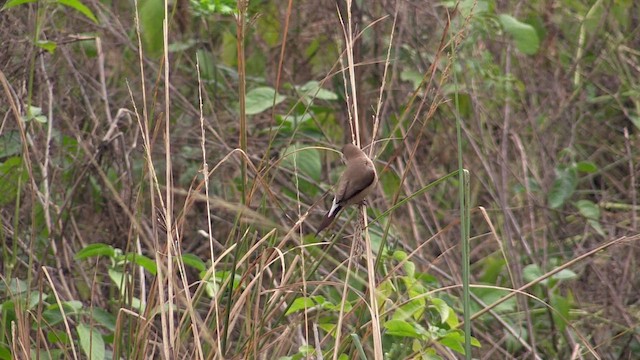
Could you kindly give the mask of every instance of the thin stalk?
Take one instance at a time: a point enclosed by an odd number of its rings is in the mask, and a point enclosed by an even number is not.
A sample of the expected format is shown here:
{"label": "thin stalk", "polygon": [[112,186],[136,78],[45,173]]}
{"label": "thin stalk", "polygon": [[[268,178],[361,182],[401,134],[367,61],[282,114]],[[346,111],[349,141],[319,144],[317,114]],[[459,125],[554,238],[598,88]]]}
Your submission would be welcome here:
{"label": "thin stalk", "polygon": [[470,262],[469,257],[470,248],[469,237],[470,222],[469,195],[469,174],[468,170],[464,169],[461,128],[461,118],[459,110],[459,98],[457,88],[457,77],[454,71],[454,82],[455,90],[454,95],[456,123],[456,128],[458,152],[459,200],[460,206],[460,234],[462,245],[462,262],[463,308],[464,328],[463,328],[465,340],[464,346],[465,352],[465,359],[471,360],[471,324],[470,319],[471,315],[470,302],[469,273]]}

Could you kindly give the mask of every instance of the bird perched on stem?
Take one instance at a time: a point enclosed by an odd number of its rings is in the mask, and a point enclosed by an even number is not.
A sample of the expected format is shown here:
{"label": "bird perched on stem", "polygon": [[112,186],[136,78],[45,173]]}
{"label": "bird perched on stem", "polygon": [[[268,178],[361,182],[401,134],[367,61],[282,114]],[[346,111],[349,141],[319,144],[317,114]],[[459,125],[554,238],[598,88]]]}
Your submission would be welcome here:
{"label": "bird perched on stem", "polygon": [[339,180],[331,207],[325,216],[316,233],[316,236],[324,229],[331,224],[342,209],[353,204],[361,204],[377,183],[377,174],[372,160],[359,148],[351,143],[345,145],[342,149],[343,156],[346,164],[346,168]]}

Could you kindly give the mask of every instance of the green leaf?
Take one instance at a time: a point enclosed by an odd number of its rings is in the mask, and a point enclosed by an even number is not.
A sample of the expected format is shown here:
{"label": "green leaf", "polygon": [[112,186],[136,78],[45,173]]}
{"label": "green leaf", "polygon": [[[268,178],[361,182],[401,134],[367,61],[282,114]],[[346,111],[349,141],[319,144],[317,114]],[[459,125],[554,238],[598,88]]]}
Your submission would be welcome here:
{"label": "green leaf", "polygon": [[4,158],[22,153],[22,144],[20,134],[18,130],[10,130],[8,131],[4,131],[0,136],[0,158]]}
{"label": "green leaf", "polygon": [[571,270],[568,269],[564,269],[559,272],[553,275],[551,278],[555,280],[569,280],[577,278],[578,276],[576,273]]}
{"label": "green leaf", "polygon": [[72,8],[78,11],[97,24],[98,22],[97,18],[95,16],[91,10],[78,0],[57,0],[58,3]]}
{"label": "green leaf", "polygon": [[189,253],[186,253],[182,255],[182,260],[184,264],[194,268],[201,272],[206,270],[207,268],[205,263],[198,257],[194,255]]}
{"label": "green leaf", "polygon": [[315,306],[315,305],[314,301],[310,298],[306,297],[298,297],[300,298],[296,298],[285,314],[285,316],[287,316],[293,313]]}
{"label": "green leaf", "polygon": [[8,158],[5,162],[0,163],[0,205],[7,204],[16,200],[16,196],[18,196],[20,188],[27,182],[28,177],[28,173],[23,164],[22,158],[18,156]]}
{"label": "green leaf", "polygon": [[438,313],[440,317],[441,321],[439,322],[443,323],[446,323],[450,315],[451,310],[447,303],[443,300],[438,298],[432,298],[429,307],[435,309]]}
{"label": "green leaf", "polygon": [[9,348],[2,344],[0,344],[0,359],[3,360],[10,360],[12,359],[11,352],[9,349]]}
{"label": "green leaf", "polygon": [[58,330],[55,330],[47,332],[47,338],[51,343],[56,344],[56,343],[69,344],[69,338],[66,332]]}
{"label": "green leaf", "polygon": [[604,236],[606,235],[603,228],[599,221],[591,219],[590,218],[587,222],[599,235]]}
{"label": "green leaf", "polygon": [[382,186],[383,191],[389,198],[393,197],[393,196],[400,186],[400,179],[398,175],[393,171],[383,171],[379,176],[379,181]]}
{"label": "green leaf", "polygon": [[57,305],[56,304],[55,308],[49,308],[43,311],[42,313],[42,317],[48,326],[54,326],[62,322],[64,318],[63,317],[61,312]]}
{"label": "green leaf", "polygon": [[423,302],[413,300],[399,307],[394,313],[392,319],[395,320],[406,320],[414,316],[414,314],[421,313],[424,309]]}
{"label": "green leaf", "polygon": [[425,77],[424,73],[419,72],[414,70],[405,70],[400,73],[400,80],[403,81],[411,82],[414,90],[418,88],[422,83]]}
{"label": "green leaf", "polygon": [[108,269],[108,275],[111,280],[116,286],[120,291],[121,295],[125,295],[127,286],[129,286],[132,282],[130,274],[126,274],[121,272],[114,269]]}
{"label": "green leaf", "polygon": [[408,337],[419,338],[420,336],[416,330],[411,324],[406,321],[397,319],[393,319],[388,321],[384,325],[385,329],[387,329],[386,333],[393,336]]}
{"label": "green leaf", "polygon": [[406,252],[401,250],[395,250],[392,255],[394,259],[400,262],[401,261],[405,260],[408,256]]}
{"label": "green leaf", "polygon": [[245,109],[247,115],[253,115],[258,114],[274,106],[279,104],[286,99],[286,96],[276,93],[275,89],[270,87],[259,87],[249,91],[246,95]]}
{"label": "green leaf", "polygon": [[505,14],[499,15],[499,20],[505,31],[514,38],[518,50],[528,55],[533,55],[537,53],[539,46],[539,39],[536,31],[534,27],[528,24],[524,23],[509,15]]}
{"label": "green leaf", "polygon": [[93,360],[104,360],[105,356],[105,345],[101,335],[99,331],[95,328],[90,328],[81,322],[76,329],[78,334],[80,346],[83,351],[87,356],[88,359]]}
{"label": "green leaf", "polygon": [[605,233],[599,221],[600,217],[600,209],[596,204],[591,201],[587,200],[581,200],[576,202],[575,206],[577,207],[581,215],[586,218],[589,225],[601,236],[605,236]]}
{"label": "green leaf", "polygon": [[37,41],[36,42],[36,46],[37,46],[52,54],[54,53],[57,47],[57,43],[52,41],[39,40]]}
{"label": "green leaf", "polygon": [[28,3],[34,3],[38,1],[39,0],[9,0],[2,8],[2,10],[4,10],[20,5]]}
{"label": "green leaf", "polygon": [[[472,292],[481,299],[484,303],[489,304],[493,303],[501,298],[506,295],[506,291],[504,290],[492,288],[473,288]],[[505,301],[495,307],[494,311],[498,313],[502,313],[513,312],[516,308],[516,302],[515,298],[511,298]],[[472,302],[472,307],[476,307],[475,303]],[[477,307],[476,310],[480,310]]]}
{"label": "green leaf", "polygon": [[116,330],[116,317],[112,314],[100,308],[95,307],[92,311],[92,316],[95,321],[109,330],[113,332]]}
{"label": "green leaf", "polygon": [[29,106],[28,110],[26,115],[22,116],[22,121],[27,122],[33,120],[42,123],[47,123],[47,119],[45,115],[42,115],[42,109],[39,107],[33,106]]}
{"label": "green leaf", "polygon": [[415,277],[415,269],[416,267],[414,263],[410,261],[408,261],[404,263],[403,267],[406,274],[410,277]]}
{"label": "green leaf", "polygon": [[71,301],[66,301],[62,302],[62,306],[64,307],[65,312],[67,315],[71,314],[75,314],[81,311],[83,307],[83,306],[82,302],[75,300],[69,300]]}
{"label": "green leaf", "polygon": [[293,171],[297,171],[310,178],[316,181],[320,181],[322,169],[321,165],[320,154],[318,150],[313,148],[306,148],[300,145],[294,144],[286,149],[283,155],[282,164],[285,167]]}
{"label": "green leaf", "polygon": [[599,220],[600,216],[600,209],[596,204],[589,200],[579,200],[575,204],[581,215],[588,219]]}
{"label": "green leaf", "polygon": [[140,24],[142,31],[142,37],[146,54],[152,54],[156,56],[160,55],[163,45],[163,29],[164,7],[163,0],[145,0],[140,2],[140,7],[139,11],[140,17]]}
{"label": "green leaf", "polygon": [[481,260],[482,264],[482,271],[480,279],[483,282],[496,284],[499,278],[503,275],[503,271],[505,267],[506,263],[505,259],[503,257],[493,256],[488,256]]}
{"label": "green leaf", "polygon": [[444,336],[438,340],[439,343],[461,354],[465,354],[464,345],[464,336],[458,331],[454,331],[448,333]]}
{"label": "green leaf", "polygon": [[548,194],[547,202],[550,208],[554,209],[558,208],[564,204],[566,200],[572,196],[577,186],[577,172],[575,166],[571,166],[565,169],[557,170],[556,178]]}
{"label": "green leaf", "polygon": [[598,171],[598,169],[597,165],[592,162],[586,161],[581,161],[576,164],[576,166],[578,171],[586,173],[594,173]]}
{"label": "green leaf", "polygon": [[523,278],[526,282],[530,282],[542,276],[544,274],[543,273],[540,267],[536,264],[531,264],[524,267],[523,272]]}
{"label": "green leaf", "polygon": [[550,304],[555,311],[551,313],[553,320],[557,327],[558,331],[563,332],[568,324],[566,320],[570,320],[571,301],[566,297],[556,294],[552,294],[550,300]]}
{"label": "green leaf", "polygon": [[112,246],[100,243],[94,243],[96,244],[91,244],[87,246],[75,254],[74,258],[77,260],[82,260],[91,257],[99,256],[103,256],[112,258],[115,257],[115,250]]}
{"label": "green leaf", "polygon": [[302,93],[302,94],[309,102],[314,99],[318,99],[330,101],[336,100],[338,99],[338,95],[331,91],[323,89],[318,81],[310,81],[305,84],[296,88]]}
{"label": "green leaf", "polygon": [[155,276],[157,272],[157,269],[155,261],[143,255],[138,254],[134,253],[129,253],[124,256],[125,260],[129,261],[141,266],[151,274]]}

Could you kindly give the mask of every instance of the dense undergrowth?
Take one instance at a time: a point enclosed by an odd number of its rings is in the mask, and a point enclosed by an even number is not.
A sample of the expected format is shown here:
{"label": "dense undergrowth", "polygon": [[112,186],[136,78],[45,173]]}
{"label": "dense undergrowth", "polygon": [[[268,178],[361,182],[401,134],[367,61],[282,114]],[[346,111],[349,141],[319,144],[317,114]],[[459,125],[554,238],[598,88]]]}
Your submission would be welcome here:
{"label": "dense undergrowth", "polygon": [[[0,359],[126,358],[205,359],[443,359],[464,358],[466,342],[474,359],[631,359],[640,357],[638,250],[638,132],[640,124],[640,5],[633,1],[441,1],[301,2],[201,0],[168,1],[168,32],[163,33],[164,1],[55,0],[45,1],[12,0],[0,12],[0,82],[2,86],[0,142]],[[330,201],[332,187],[342,170],[338,149],[355,138],[374,159],[380,180],[365,206],[346,210],[331,228],[317,237],[313,235]],[[470,291],[463,287],[465,230],[469,230]],[[470,335],[462,330],[465,304],[470,311]]]}

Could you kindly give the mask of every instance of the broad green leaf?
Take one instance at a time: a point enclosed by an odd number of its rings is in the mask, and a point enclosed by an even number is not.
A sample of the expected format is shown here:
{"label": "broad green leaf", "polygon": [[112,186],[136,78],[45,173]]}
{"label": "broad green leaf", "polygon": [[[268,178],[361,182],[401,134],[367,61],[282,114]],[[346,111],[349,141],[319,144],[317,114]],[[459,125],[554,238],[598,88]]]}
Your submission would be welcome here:
{"label": "broad green leaf", "polygon": [[414,90],[418,88],[422,83],[422,82],[425,77],[424,73],[419,72],[414,70],[405,70],[400,73],[400,80],[404,81],[411,82]]}
{"label": "broad green leaf", "polygon": [[22,121],[27,122],[33,120],[42,123],[47,123],[47,119],[45,115],[42,114],[42,109],[39,107],[34,106],[30,106],[27,112],[27,114],[22,116]]}
{"label": "broad green leaf", "polygon": [[398,175],[393,171],[386,171],[379,174],[379,181],[382,187],[384,193],[391,198],[395,193],[398,189],[400,185],[400,179]]}
{"label": "broad green leaf", "polygon": [[199,271],[204,271],[208,268],[206,268],[206,264],[200,258],[195,255],[188,253],[186,253],[182,255],[182,260],[185,264],[198,270]]}
{"label": "broad green leaf", "polygon": [[599,221],[600,219],[600,208],[596,204],[589,200],[580,200],[575,204],[579,211],[582,216],[586,218],[589,225],[601,236],[605,236],[605,233]]}
{"label": "broad green leaf", "polygon": [[246,97],[245,107],[247,115],[253,115],[258,114],[274,106],[279,104],[286,99],[286,96],[276,93],[275,89],[270,87],[258,87],[247,92]]}
{"label": "broad green leaf", "polygon": [[508,14],[499,14],[499,19],[506,33],[512,36],[515,41],[518,50],[528,55],[533,55],[537,53],[539,46],[539,39],[536,31],[534,27],[528,24],[521,22]]}
{"label": "broad green leaf", "polygon": [[321,88],[319,81],[310,81],[305,84],[297,88],[307,100],[311,101],[313,99],[318,99],[330,101],[337,100],[338,96],[334,92]]}
{"label": "broad green leaf", "polygon": [[8,347],[2,344],[0,344],[0,359],[3,360],[12,360],[11,352]]}
{"label": "broad green leaf", "polygon": [[105,346],[104,342],[100,333],[95,327],[90,328],[83,323],[79,323],[76,328],[78,334],[80,346],[84,353],[89,360],[105,360]]}
{"label": "broad green leaf", "polygon": [[458,327],[459,323],[459,322],[458,318],[454,311],[450,311],[449,314],[449,315],[445,322],[448,326],[449,324],[449,328],[454,328]]}
{"label": "broad green leaf", "polygon": [[83,306],[82,302],[76,300],[72,300],[70,301],[66,301],[62,302],[62,306],[64,307],[65,312],[67,315],[71,314],[75,314],[81,311],[83,307]]}
{"label": "broad green leaf", "polygon": [[296,312],[315,306],[315,305],[314,301],[310,298],[306,297],[298,297],[300,298],[296,298],[292,304],[286,312],[285,315],[289,315]]}
{"label": "broad green leaf", "polygon": [[208,16],[212,15],[216,13],[223,15],[231,15],[237,12],[237,4],[236,0],[200,0],[196,1],[192,0],[190,4],[195,15],[200,16]]}
{"label": "broad green leaf", "polygon": [[578,171],[585,173],[594,173],[598,171],[598,169],[597,165],[592,162],[586,161],[581,161],[576,164],[576,166]]}
{"label": "broad green leaf", "polygon": [[39,0],[10,0],[5,4],[3,5],[2,10],[4,10],[20,5],[28,3],[34,3],[38,1]]}
{"label": "broad green leaf", "polygon": [[112,246],[101,243],[94,243],[96,244],[91,244],[82,249],[76,253],[77,254],[73,257],[77,260],[82,260],[91,257],[100,256],[104,256],[113,258],[115,255],[115,251]]}
{"label": "broad green leaf", "polygon": [[125,260],[132,262],[142,267],[146,270],[152,275],[156,275],[157,269],[155,261],[143,255],[133,253],[129,253],[124,256]]}
{"label": "broad green leaf", "polygon": [[548,194],[547,200],[550,208],[555,209],[561,207],[565,202],[569,198],[573,195],[577,185],[577,172],[575,166],[570,166],[569,168],[563,169],[557,171],[556,178]]}
{"label": "broad green leaf", "polygon": [[540,267],[536,264],[531,264],[524,267],[523,272],[523,278],[526,282],[530,282],[542,276],[544,274],[543,273]]}
{"label": "broad green leaf", "polygon": [[160,55],[163,45],[163,29],[164,7],[163,0],[144,0],[139,3],[140,24],[142,31],[142,37],[144,45],[145,54],[152,54],[156,56]]}
{"label": "broad green leaf", "polygon": [[448,333],[444,336],[438,340],[439,343],[461,354],[465,354],[464,345],[464,335],[457,331],[453,331]]}
{"label": "broad green leaf", "polygon": [[421,337],[416,330],[411,324],[406,321],[397,319],[393,319],[385,322],[384,326],[388,335],[404,337],[411,337],[416,338]]}
{"label": "broad green leaf", "polygon": [[[7,287],[7,282],[4,281],[0,282],[0,293],[11,293],[13,296],[21,294],[29,290],[29,287],[25,281],[17,278],[12,278],[9,282]],[[0,303],[1,307],[4,303]]]}
{"label": "broad green leaf", "polygon": [[554,293],[551,296],[550,300],[550,304],[554,310],[552,313],[553,320],[557,327],[558,331],[563,332],[567,324],[566,320],[570,320],[571,301],[568,298]]}
{"label": "broad green leaf", "polygon": [[437,298],[433,298],[432,297],[430,306],[428,307],[436,309],[440,317],[440,321],[441,323],[445,323],[448,319],[450,315],[451,310],[447,303],[441,299]]}
{"label": "broad green leaf", "polygon": [[322,168],[321,167],[320,154],[318,150],[313,148],[306,148],[297,144],[291,146],[286,149],[283,155],[282,165],[287,168],[293,171],[297,171],[310,178],[316,181],[320,181]]}
{"label": "broad green leaf", "polygon": [[407,254],[405,251],[399,250],[395,250],[392,255],[394,259],[398,261],[402,261],[406,259],[408,255]]}
{"label": "broad green leaf", "polygon": [[51,331],[47,332],[47,338],[51,343],[56,344],[56,343],[69,344],[69,338],[66,332],[67,331],[56,330]]}
{"label": "broad green leaf", "polygon": [[52,54],[54,53],[57,47],[57,43],[52,41],[38,40],[36,43],[37,46]]}
{"label": "broad green leaf", "polygon": [[114,269],[108,269],[108,274],[110,278],[120,291],[121,295],[125,295],[127,286],[128,286],[132,283],[131,274],[125,274],[121,272]]}
{"label": "broad green leaf", "polygon": [[[459,330],[449,332],[441,338],[438,342],[452,349],[453,350],[463,354],[465,353],[464,348],[464,341],[465,341],[463,332]],[[470,342],[472,346],[477,347],[481,347],[480,342],[476,338],[472,337]]]}
{"label": "broad green leaf", "polygon": [[407,276],[412,277],[416,276],[415,275],[415,271],[416,267],[414,263],[410,261],[408,261],[404,263],[403,267]]}
{"label": "broad green leaf", "polygon": [[45,321],[48,326],[54,326],[62,322],[63,321],[63,317],[61,312],[58,306],[55,306],[55,308],[49,308],[43,311],[42,314],[42,319]]}
{"label": "broad green leaf", "polygon": [[506,264],[506,260],[502,257],[494,256],[488,256],[481,260],[482,264],[482,271],[480,281],[487,283],[495,284],[498,280],[504,273],[504,269]]}
{"label": "broad green leaf", "polygon": [[332,336],[335,336],[335,332],[334,331],[336,327],[336,324],[332,323],[328,323],[320,322],[318,325],[320,329],[321,329]]}
{"label": "broad green leaf", "polygon": [[[491,304],[505,296],[508,293],[504,290],[492,288],[472,288],[472,292],[482,300],[485,304]],[[516,302],[515,298],[510,298],[496,306],[494,309],[495,312],[500,313],[513,312],[516,308]],[[476,303],[472,302],[472,308],[476,310],[481,310]]]}
{"label": "broad green leaf", "polygon": [[575,203],[577,208],[582,216],[588,219],[599,220],[600,216],[600,209],[596,204],[589,200],[580,200]]}
{"label": "broad green leaf", "polygon": [[216,76],[217,70],[216,65],[216,61],[211,51],[203,49],[196,50],[196,55],[199,65],[200,73],[202,81],[206,83],[211,83],[213,84],[216,80]]}
{"label": "broad green leaf", "polygon": [[95,321],[99,324],[105,327],[109,330],[113,332],[116,330],[116,317],[112,314],[100,308],[96,307],[92,309],[92,316]]}
{"label": "broad green leaf", "polygon": [[555,280],[569,280],[574,279],[578,277],[576,273],[571,270],[568,269],[564,269],[550,277]]}
{"label": "broad green leaf", "polygon": [[418,313],[423,312],[424,308],[423,302],[416,301],[414,300],[400,306],[394,313],[392,319],[397,320],[405,320],[409,319]]}
{"label": "broad green leaf", "polygon": [[[172,53],[179,52],[184,52],[189,49],[197,45],[197,41],[194,39],[188,39],[184,41],[177,41],[170,44],[169,44],[168,48],[168,52]],[[200,63],[201,68],[202,67],[202,63]]]}
{"label": "broad green leaf", "polygon": [[18,156],[7,158],[3,163],[0,163],[0,205],[11,203],[16,201],[16,196],[18,196],[19,190],[28,180],[28,173],[23,164],[22,158]]}
{"label": "broad green leaf", "polygon": [[602,227],[602,226],[599,221],[591,219],[590,218],[587,222],[599,235],[604,236],[606,235],[604,230]]}
{"label": "broad green leaf", "polygon": [[58,3],[72,8],[78,11],[97,24],[98,22],[97,18],[95,16],[91,10],[78,0],[57,0]]}
{"label": "broad green leaf", "polygon": [[0,158],[7,158],[7,157],[19,154],[22,152],[22,145],[21,138],[20,134],[18,130],[8,130],[3,132],[0,136]]}

